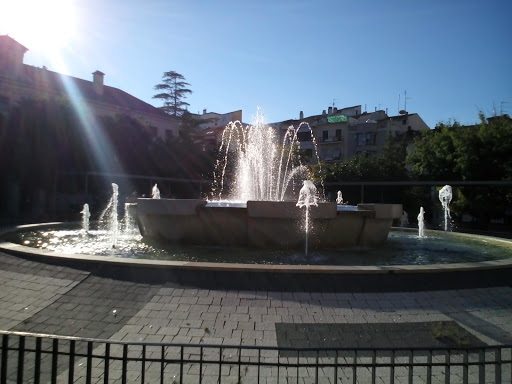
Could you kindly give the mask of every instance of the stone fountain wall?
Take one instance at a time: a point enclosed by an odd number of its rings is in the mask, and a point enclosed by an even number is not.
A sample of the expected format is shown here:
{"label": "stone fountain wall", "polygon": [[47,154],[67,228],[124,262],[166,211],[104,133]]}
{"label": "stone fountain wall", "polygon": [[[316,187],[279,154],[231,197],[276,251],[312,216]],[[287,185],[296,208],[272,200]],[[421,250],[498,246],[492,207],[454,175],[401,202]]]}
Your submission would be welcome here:
{"label": "stone fountain wall", "polygon": [[[246,207],[208,206],[206,200],[152,199],[137,199],[137,221],[142,237],[160,239],[175,243],[206,245],[233,246],[247,246],[257,248],[299,249],[303,247],[305,235],[304,224],[304,208],[298,208],[294,202],[248,201]],[[402,206],[398,204],[360,204],[357,209],[338,211],[335,203],[321,203],[310,208],[309,248],[334,248],[364,246],[376,247],[386,241],[393,220],[402,216]]]}

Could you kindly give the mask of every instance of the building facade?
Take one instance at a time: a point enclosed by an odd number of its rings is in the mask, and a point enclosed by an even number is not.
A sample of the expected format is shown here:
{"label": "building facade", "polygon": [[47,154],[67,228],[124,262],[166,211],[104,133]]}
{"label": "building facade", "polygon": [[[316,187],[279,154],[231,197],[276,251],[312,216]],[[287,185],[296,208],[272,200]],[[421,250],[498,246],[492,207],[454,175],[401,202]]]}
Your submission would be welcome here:
{"label": "building facade", "polygon": [[231,122],[242,121],[242,110],[239,110],[222,114],[214,112],[208,112],[205,108],[201,114],[193,115],[193,117],[205,122],[199,125],[199,129],[202,130],[220,127],[224,127]]}
{"label": "building facade", "polygon": [[229,123],[242,122],[242,110],[239,110],[222,114],[214,112],[208,112],[205,108],[202,114],[193,114],[192,117],[202,122],[202,123],[198,125],[199,131],[197,135],[196,140],[202,144],[205,149],[207,148],[212,149],[217,148],[221,143],[224,129]]}
{"label": "building facade", "polygon": [[400,136],[409,131],[421,131],[429,128],[417,113],[410,114],[405,112],[396,116],[388,116],[387,111],[379,110],[372,112],[362,112],[360,105],[339,109],[330,107],[320,115],[303,117],[302,111],[298,120],[289,120],[273,124],[283,135],[290,126],[298,128],[298,139],[300,143],[300,148],[313,160],[317,159],[323,162],[331,162],[346,161],[354,156],[364,153],[370,156],[375,156],[382,152],[388,137],[394,138]]}
{"label": "building facade", "polygon": [[39,99],[44,98],[65,98],[76,104],[86,107],[87,112],[99,117],[104,116],[127,115],[139,121],[149,132],[152,136],[167,139],[178,136],[179,132],[178,120],[153,106],[119,89],[105,85],[104,80],[105,74],[100,71],[94,71],[91,81],[81,79],[51,71],[44,67],[40,68],[24,64],[24,54],[29,50],[9,36],[3,34],[0,38],[0,114],[7,115],[10,109],[23,98]]}

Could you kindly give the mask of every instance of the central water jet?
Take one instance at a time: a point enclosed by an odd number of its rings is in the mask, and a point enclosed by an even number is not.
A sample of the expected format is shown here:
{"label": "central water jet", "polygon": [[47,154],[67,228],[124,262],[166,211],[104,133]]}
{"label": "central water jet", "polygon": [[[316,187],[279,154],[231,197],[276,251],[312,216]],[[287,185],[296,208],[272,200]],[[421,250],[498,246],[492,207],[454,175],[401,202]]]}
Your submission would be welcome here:
{"label": "central water jet", "polygon": [[308,129],[316,151],[315,140],[310,127],[307,123],[303,123],[296,128],[290,126],[281,139],[278,131],[273,127],[264,123],[262,115],[258,113],[254,125],[247,125],[238,121],[229,123],[224,129],[220,146],[218,159],[215,165],[213,185],[210,200],[215,201],[228,201],[245,202],[250,200],[261,201],[284,201],[287,196],[288,188],[301,185],[302,181],[309,178],[307,168],[301,163],[300,152],[300,143],[297,138],[298,129]]}

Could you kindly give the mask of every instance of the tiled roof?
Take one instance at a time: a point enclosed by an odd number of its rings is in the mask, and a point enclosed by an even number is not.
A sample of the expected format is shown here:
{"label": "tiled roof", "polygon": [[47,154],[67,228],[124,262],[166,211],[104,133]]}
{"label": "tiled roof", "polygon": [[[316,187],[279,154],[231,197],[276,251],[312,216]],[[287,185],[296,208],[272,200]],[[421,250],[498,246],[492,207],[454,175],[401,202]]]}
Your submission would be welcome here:
{"label": "tiled roof", "polygon": [[108,105],[112,107],[116,107],[142,113],[151,114],[165,118],[170,116],[158,108],[157,108],[119,89],[103,85],[103,93],[98,93],[95,89],[94,83],[89,81],[51,71],[45,68],[39,68],[28,65],[23,65],[23,70],[18,79],[19,83],[24,83],[37,89],[39,88],[60,94],[66,94],[70,86],[75,87],[78,93],[85,99],[90,102],[95,102]]}
{"label": "tiled roof", "polygon": [[0,44],[4,46],[15,45],[19,46],[24,52],[28,51],[28,48],[27,48],[8,35],[0,35]]}

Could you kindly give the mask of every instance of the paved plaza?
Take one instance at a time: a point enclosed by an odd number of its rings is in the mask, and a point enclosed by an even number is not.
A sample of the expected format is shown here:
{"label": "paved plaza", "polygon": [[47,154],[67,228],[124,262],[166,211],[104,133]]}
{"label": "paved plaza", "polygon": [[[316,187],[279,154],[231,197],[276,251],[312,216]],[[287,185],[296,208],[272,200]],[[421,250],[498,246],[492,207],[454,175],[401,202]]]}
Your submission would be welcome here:
{"label": "paved plaza", "polygon": [[[431,322],[455,324],[484,345],[512,344],[512,290],[511,286],[454,290],[397,292],[338,293],[222,290],[183,287],[170,283],[148,283],[108,278],[89,271],[37,262],[0,252],[0,330],[28,332],[105,339],[120,341],[265,346],[282,346],[287,330],[295,328],[305,330],[299,337],[310,338],[302,344],[312,346],[315,336],[318,346],[323,346],[321,339],[336,327],[353,323],[352,333],[361,334],[351,338],[348,347],[379,347],[377,339],[373,338],[373,345],[365,336],[365,329],[375,332],[376,324],[386,324],[381,333],[393,331],[394,338],[402,341],[400,346],[415,347],[414,325]],[[326,330],[323,335],[317,329],[308,334],[307,330],[320,325]],[[389,324],[404,324],[404,327],[393,327]]]}

